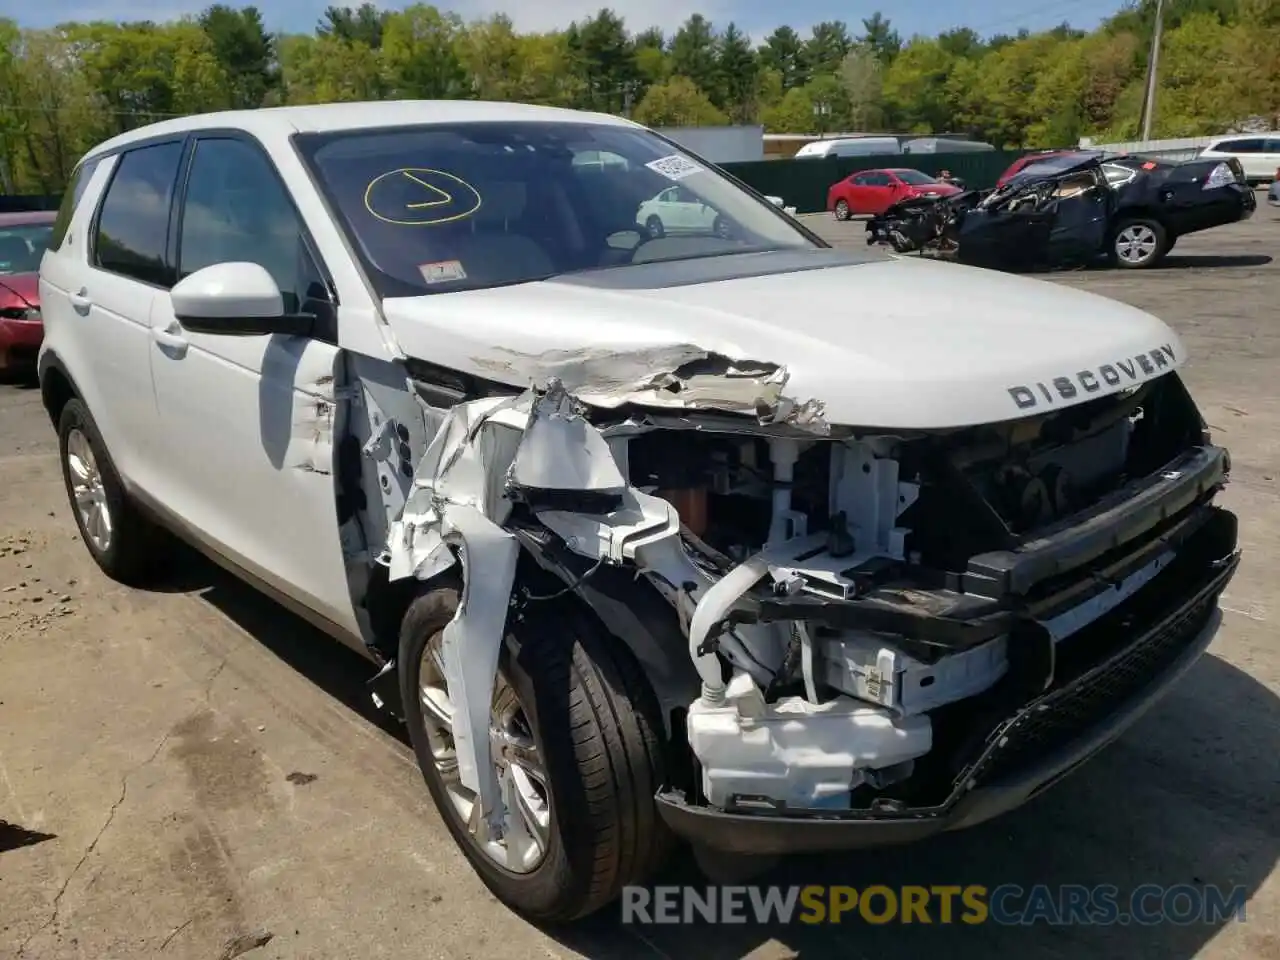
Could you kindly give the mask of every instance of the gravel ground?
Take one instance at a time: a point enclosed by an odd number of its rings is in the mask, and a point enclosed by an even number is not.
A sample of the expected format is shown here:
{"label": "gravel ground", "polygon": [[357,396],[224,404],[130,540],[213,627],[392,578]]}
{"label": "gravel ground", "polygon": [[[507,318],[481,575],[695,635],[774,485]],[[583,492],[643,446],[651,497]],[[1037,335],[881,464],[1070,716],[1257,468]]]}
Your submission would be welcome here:
{"label": "gravel ground", "polygon": [[[938,950],[957,957],[1280,958],[1280,660],[1271,608],[1280,616],[1280,587],[1267,572],[1280,564],[1280,333],[1272,325],[1280,299],[1280,214],[1264,205],[1251,222],[1185,239],[1165,268],[1143,273],[1090,271],[1053,276],[1151,310],[1178,327],[1192,353],[1188,377],[1216,437],[1233,449],[1234,477],[1224,502],[1240,513],[1246,559],[1224,602],[1226,623],[1208,656],[1136,728],[1074,776],[1005,819],[914,847],[786,862],[767,882],[874,884],[1001,883],[1242,884],[1250,893],[1246,922],[1217,929],[1196,926],[1032,928],[906,926],[626,928],[610,913],[553,937],[500,908],[467,867],[432,808],[403,737],[365,706],[365,663],[195,557],[162,590],[129,591],[104,580],[78,541],[56,468],[54,438],[34,389],[0,388],[0,821],[0,956],[60,957],[503,958],[511,957],[914,958]],[[862,245],[862,226],[806,217],[836,242]],[[672,868],[675,880],[691,875],[683,861]]]}

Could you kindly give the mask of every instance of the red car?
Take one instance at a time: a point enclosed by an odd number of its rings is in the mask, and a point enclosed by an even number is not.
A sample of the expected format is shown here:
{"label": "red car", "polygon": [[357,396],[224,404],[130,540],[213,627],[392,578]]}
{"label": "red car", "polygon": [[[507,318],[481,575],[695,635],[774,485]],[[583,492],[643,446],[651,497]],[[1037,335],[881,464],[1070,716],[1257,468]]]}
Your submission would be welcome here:
{"label": "red car", "polygon": [[55,213],[49,210],[17,213],[0,213],[0,372],[33,367],[43,337],[38,282],[38,269],[52,232]]}
{"label": "red car", "polygon": [[854,214],[880,215],[893,204],[909,198],[928,195],[949,196],[962,192],[960,188],[932,177],[918,170],[893,168],[861,171],[855,173],[831,186],[828,193],[827,210],[833,213],[838,220],[847,220]]}
{"label": "red car", "polygon": [[1011,178],[1031,163],[1038,162],[1058,156],[1065,156],[1079,151],[1063,150],[1047,150],[1027,154],[1015,160],[1004,172],[997,181],[996,186],[1001,187]]}

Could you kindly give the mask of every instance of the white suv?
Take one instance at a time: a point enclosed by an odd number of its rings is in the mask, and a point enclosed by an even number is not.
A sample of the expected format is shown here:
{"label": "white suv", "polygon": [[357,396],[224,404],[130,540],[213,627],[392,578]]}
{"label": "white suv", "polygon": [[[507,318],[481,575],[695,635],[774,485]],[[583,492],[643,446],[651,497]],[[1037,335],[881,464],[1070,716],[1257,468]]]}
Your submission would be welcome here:
{"label": "white suv", "polygon": [[[1217,598],[1237,566],[1235,517],[1212,504],[1230,461],[1210,440],[1179,376],[1183,343],[1152,315],[1066,287],[959,266],[832,249],[773,204],[642,127],[616,118],[514,104],[396,102],[302,107],[184,118],[139,129],[96,147],[78,165],[40,271],[46,335],[39,361],[43,400],[58,429],[67,492],[86,546],[107,575],[134,584],[159,573],[169,535],[184,538],[370,658],[371,696],[406,721],[426,782],[454,838],[497,896],[536,920],[566,920],[599,908],[655,870],[674,837],[692,842],[705,862],[898,842],[976,823],[1018,805],[1114,738],[1198,658],[1218,626]],[[639,207],[672,183],[710,211],[705,230],[655,236],[636,223]]]}
{"label": "white suv", "polygon": [[1280,167],[1280,132],[1260,135],[1234,135],[1213,140],[1198,156],[1202,159],[1238,159],[1250,184],[1254,185],[1273,182]]}

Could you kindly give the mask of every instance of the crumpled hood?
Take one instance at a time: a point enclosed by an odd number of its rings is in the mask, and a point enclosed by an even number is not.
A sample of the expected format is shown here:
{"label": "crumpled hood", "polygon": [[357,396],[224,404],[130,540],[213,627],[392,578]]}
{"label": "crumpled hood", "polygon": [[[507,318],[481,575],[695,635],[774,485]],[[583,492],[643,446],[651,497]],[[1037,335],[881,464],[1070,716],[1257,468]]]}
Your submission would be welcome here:
{"label": "crumpled hood", "polygon": [[520,387],[536,384],[588,357],[602,371],[612,362],[660,373],[691,347],[730,359],[786,367],[785,395],[798,402],[821,401],[829,424],[902,429],[936,429],[997,422],[1068,406],[1129,387],[1182,365],[1183,343],[1163,321],[1128,305],[1050,282],[918,259],[901,259],[668,286],[633,283],[626,267],[507,287],[383,301],[387,320],[404,353],[444,367]]}

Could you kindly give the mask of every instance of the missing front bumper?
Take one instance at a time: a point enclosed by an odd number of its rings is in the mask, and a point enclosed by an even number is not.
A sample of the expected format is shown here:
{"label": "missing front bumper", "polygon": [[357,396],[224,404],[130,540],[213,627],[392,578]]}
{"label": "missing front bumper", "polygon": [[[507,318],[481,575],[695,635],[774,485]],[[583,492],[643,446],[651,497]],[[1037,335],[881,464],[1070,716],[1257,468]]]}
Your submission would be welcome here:
{"label": "missing front bumper", "polygon": [[[866,847],[914,841],[937,833],[971,826],[1012,810],[1061,779],[1123,733],[1193,665],[1213,639],[1221,619],[1217,600],[1238,567],[1234,516],[1222,510],[1216,523],[1208,524],[1181,560],[1175,583],[1164,578],[1109,614],[1092,634],[1078,639],[1094,648],[1090,663],[1064,661],[1050,689],[1010,710],[982,736],[970,737],[958,756],[950,793],[937,805],[913,807],[893,802],[848,811],[726,810],[694,804],[682,792],[666,791],[656,797],[661,815],[675,833],[702,846],[728,853],[762,855]],[[1134,638],[1107,646],[1108,634],[1126,636],[1132,628]]]}

